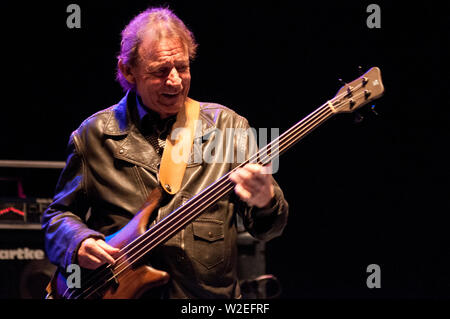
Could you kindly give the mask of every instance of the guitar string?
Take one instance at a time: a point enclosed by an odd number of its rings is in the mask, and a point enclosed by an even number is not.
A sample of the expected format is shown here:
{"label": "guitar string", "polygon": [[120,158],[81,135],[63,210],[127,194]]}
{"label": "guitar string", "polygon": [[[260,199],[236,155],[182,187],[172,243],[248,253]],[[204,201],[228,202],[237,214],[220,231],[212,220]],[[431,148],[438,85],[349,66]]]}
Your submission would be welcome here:
{"label": "guitar string", "polygon": [[[279,156],[284,150],[285,150],[289,147],[290,147],[292,143],[289,139],[282,143],[286,144],[288,144],[286,148],[286,146],[282,147],[281,151],[280,151],[271,157]],[[269,153],[266,151],[264,152],[260,151],[256,154],[255,155],[256,157],[260,157],[261,153],[265,154]],[[201,200],[201,196],[204,194],[198,194],[200,195],[192,199],[198,199],[198,201]],[[218,182],[213,186],[216,186],[220,187],[223,186],[219,184],[222,184]],[[227,180],[227,178],[224,178],[229,174],[227,174],[222,177],[223,181],[222,182]],[[188,206],[187,202],[183,208],[190,209]],[[273,142],[265,148],[272,147],[274,143]],[[298,142],[298,138],[295,138],[293,142]],[[331,115],[333,113],[328,113],[330,114],[325,114],[325,116]],[[294,134],[298,134],[302,132],[294,132]],[[209,194],[205,192],[205,198]],[[319,121],[323,121],[325,119],[321,118],[323,119],[319,119]],[[243,166],[247,163],[245,162],[240,166]],[[216,190],[212,189],[210,191],[216,192]],[[267,158],[260,161],[264,162]],[[305,130],[309,128],[304,126]],[[197,204],[194,201],[193,205]],[[310,124],[306,125],[309,126]],[[323,115],[322,113],[321,116]]]}
{"label": "guitar string", "polygon": [[[184,225],[186,220],[188,221],[194,219],[191,217],[195,217],[206,208],[218,200],[229,191],[228,189],[229,187],[234,188],[234,183],[228,179],[228,176],[232,172],[230,172],[224,176],[226,177],[221,184],[213,193],[213,196],[208,196],[200,202],[200,200],[197,201],[200,203],[195,203],[194,209],[187,214],[180,214],[178,219],[172,219],[173,223],[168,225],[161,234],[157,234],[157,237],[152,239],[154,241],[164,241],[167,233],[172,233],[179,230]],[[128,261],[129,263],[131,259],[131,263],[138,260],[151,249],[147,247],[153,245],[153,248],[160,243],[155,245],[153,241],[146,244],[146,245],[129,257]],[[270,155],[264,156],[260,162],[263,165],[266,161],[270,162],[270,160],[277,156],[293,143],[288,141],[288,146],[283,146],[280,151],[276,151]],[[327,113],[323,118],[319,119],[319,122],[323,122],[332,113]],[[119,274],[123,269],[117,269]],[[144,254],[137,255],[143,251],[144,249]],[[307,131],[303,133],[306,135]]]}
{"label": "guitar string", "polygon": [[[124,255],[127,255],[127,260],[119,264],[116,263],[114,267],[116,272],[116,276],[120,274],[123,270],[125,270],[129,261],[149,245],[150,245],[163,236],[167,232],[166,230],[161,228],[155,230],[153,229],[149,232],[151,236],[146,236],[149,237],[154,236],[152,237],[159,236],[155,239],[154,237],[153,241],[147,244],[132,255],[130,256],[130,250]],[[225,182],[229,179],[227,178],[230,172],[220,178],[218,182],[213,184],[213,186],[217,186],[209,190],[207,188],[203,193],[205,194],[199,194],[197,202],[202,201],[203,201],[203,204],[206,204],[211,200],[211,197],[208,195],[212,192],[217,192],[216,188],[220,188],[223,187],[224,182]],[[203,208],[204,205],[200,205],[202,206],[196,206],[196,209],[191,213],[196,213],[197,210]],[[178,225],[179,221],[180,220],[175,220],[175,225],[168,225],[173,227]],[[157,224],[163,225],[167,225],[167,223],[166,222],[162,223],[164,221],[161,221]],[[300,123],[301,124],[308,124],[303,121],[298,122],[296,126]],[[202,197],[204,197],[209,198],[207,202],[204,201]],[[188,207],[188,203],[187,203],[182,207],[186,209]],[[124,264],[126,264],[124,269],[120,269],[120,267]],[[112,274],[109,272],[107,272],[104,277]],[[259,155],[258,153],[251,157],[256,157]],[[311,122],[311,118],[310,117],[307,122]],[[290,132],[291,134],[289,135],[295,134],[295,130],[294,132]],[[178,215],[176,211],[175,211],[173,215]],[[189,215],[185,217],[189,219],[190,215],[189,213]],[[320,114],[324,112],[322,112],[315,112]],[[162,229],[162,230],[157,233],[157,231],[161,229]],[[212,199],[214,201],[217,199],[213,198]],[[148,241],[148,238],[144,239]],[[104,269],[105,272],[108,269]],[[196,205],[195,201],[193,204]],[[164,233],[160,234],[161,231]],[[165,218],[165,219],[170,216],[170,215]],[[88,287],[86,290],[90,288]],[[222,196],[222,194],[219,195]],[[324,110],[319,110],[322,111]],[[170,232],[170,227],[169,230]],[[145,240],[144,243],[145,245]],[[112,279],[114,278],[109,278]]]}
{"label": "guitar string", "polygon": [[[131,249],[127,251],[126,249],[131,245],[135,243],[139,238],[140,241],[145,234],[144,232],[143,236],[141,236],[131,242],[124,247],[122,248],[120,252],[124,252],[123,254],[117,257],[116,258],[116,262],[114,266],[114,267],[118,268],[122,265],[117,263],[125,257],[129,257],[129,255],[131,251]],[[310,120],[312,116],[316,115],[317,114],[314,114],[319,112],[321,108],[318,108],[318,109],[309,115],[299,122],[292,128],[284,133],[278,138],[280,138],[286,135],[294,133],[293,131],[296,129],[299,124],[303,124],[308,121],[305,120]],[[211,191],[215,191],[212,189],[208,191],[208,188],[201,193],[204,193],[207,197]],[[173,214],[171,214],[159,222],[158,224],[163,225],[167,221],[163,220],[171,216]],[[153,229],[152,227],[152,230],[147,232],[151,235],[155,235],[155,232],[159,229]],[[96,279],[95,276],[91,276],[93,277],[87,279],[86,284],[86,285],[90,283],[92,280]],[[111,272],[106,269],[102,269],[102,271],[104,271],[106,275],[111,275]],[[261,149],[260,152],[261,153],[271,145],[267,145],[266,147]],[[216,184],[212,186],[221,186],[219,182],[220,178]],[[188,202],[183,205],[183,207],[187,207],[188,206]],[[224,178],[222,177],[228,177],[226,176],[221,177],[225,180],[228,178]],[[102,275],[97,273],[93,275]],[[143,243],[138,243],[138,247],[141,244]],[[253,155],[257,157],[258,154]],[[203,194],[199,194],[199,196],[201,195]],[[249,160],[252,159],[251,157]],[[246,162],[242,163],[245,164]],[[143,239],[146,240],[146,238]]]}
{"label": "guitar string", "polygon": [[[146,254],[152,249],[166,239],[165,234],[168,231],[162,234],[163,238],[157,238],[155,239],[132,256],[129,259],[130,264],[126,266],[122,269],[118,271],[119,272],[113,276],[118,276],[135,262],[139,260],[142,256]],[[177,231],[186,224],[184,220],[187,219],[187,223],[198,215],[202,213],[204,205],[196,207],[197,212],[193,212],[189,215],[182,215],[182,217],[187,217],[180,220],[177,220],[173,226],[175,227],[175,231]],[[278,156],[293,144],[299,141],[299,138],[295,138],[284,142],[281,144],[288,144],[282,147],[280,152],[276,152],[271,156],[266,156],[266,158],[262,159],[260,163],[264,164],[268,157],[270,163],[271,158]],[[223,196],[233,189],[234,184],[230,182],[229,185],[225,185],[225,189],[221,190],[216,195],[211,201],[211,204],[218,200]],[[319,123],[324,121],[335,112],[328,112],[325,116],[319,119]],[[133,261],[133,257],[143,249],[145,249],[145,253],[143,255],[135,257]],[[203,202],[207,208],[211,205],[207,202]],[[168,230],[170,234],[174,232],[170,227]],[[307,129],[305,133],[305,130],[302,137],[309,133]],[[272,142],[268,147],[273,147]],[[257,155],[259,156],[261,152],[258,152]],[[152,245],[153,243],[153,247],[147,247]],[[317,126],[317,123],[314,124]]]}
{"label": "guitar string", "polygon": [[[125,270],[133,263],[138,260],[144,255],[148,253],[149,249],[147,249],[147,246],[152,246],[150,245],[160,238],[156,238],[152,240],[154,241],[147,244],[136,252],[131,256],[128,255],[132,250],[125,250],[132,242],[126,246],[121,249],[125,252],[116,259],[119,260],[125,257],[129,257],[125,261],[118,265],[114,265],[115,271],[117,271],[110,279],[114,279],[114,277],[118,275]],[[305,136],[308,132],[308,126],[311,124],[310,121],[313,116],[317,116],[318,113],[321,117],[323,115],[317,111],[322,112],[330,109],[322,109],[323,107],[328,106],[328,103],[333,103],[332,100],[337,100],[343,96],[348,95],[348,92],[346,92],[337,96],[325,104],[320,107],[315,111],[298,123],[291,129],[282,134],[277,140],[278,141],[285,135],[299,134],[299,132],[295,132],[299,129],[307,129]],[[176,221],[172,228],[175,227],[179,227],[180,220],[183,226],[184,220],[189,219],[191,214],[193,216],[198,213],[198,215],[202,212],[204,204],[200,208],[200,212],[193,212],[189,215],[182,215],[183,218]],[[288,140],[282,143],[287,143],[287,146],[282,146],[280,151],[274,153],[271,157],[273,158],[276,156],[278,156],[288,148],[289,148],[292,143],[296,143],[299,139],[294,138],[294,141],[292,142]],[[261,153],[267,154],[270,147],[270,153],[272,154],[273,141],[272,142],[255,154],[253,157],[256,157],[255,160],[259,157],[261,158]],[[219,193],[219,195],[212,199],[212,203],[211,204],[218,200],[223,196],[230,191],[227,188],[231,187],[231,189],[234,187],[234,184],[226,185],[225,182],[225,193]],[[163,236],[163,239],[159,241],[165,240],[164,236],[167,231],[172,232],[170,228],[167,230],[158,236],[160,237]],[[222,178],[224,177],[228,177],[228,173],[221,178],[224,179],[218,184],[224,184],[222,183],[228,179]],[[142,242],[138,244],[138,246],[143,243],[151,237],[147,236],[148,238],[144,238]],[[204,200],[200,197],[204,194],[200,193],[198,199],[196,196],[197,201]],[[143,250],[146,252],[140,256],[134,257],[138,254]],[[217,185],[217,182],[214,186],[217,188],[224,187],[224,185]],[[262,164],[270,156],[266,156],[261,162]],[[335,112],[329,112],[324,116],[327,117]],[[122,269],[119,268],[126,262],[128,264]],[[353,90],[360,89],[358,88],[362,85],[359,85],[354,88],[350,89]],[[151,235],[155,236],[157,229],[154,233],[152,229]],[[324,119],[319,119],[319,123],[327,119],[326,118],[322,118]],[[209,207],[209,202],[203,202],[206,204],[206,208]],[[188,208],[188,203],[187,203],[181,207]],[[211,188],[210,192],[212,191],[217,192],[217,191]],[[159,245],[159,242],[151,248],[152,249],[157,245]],[[135,239],[142,239],[141,236]],[[249,160],[240,165],[243,165],[251,159]],[[314,117],[313,121],[317,119]],[[134,260],[130,263],[130,260]],[[303,127],[300,125],[304,124]],[[107,273],[110,275],[110,272]],[[192,204],[196,204],[195,202]],[[240,166],[236,167],[239,168]],[[228,172],[231,173],[232,171]]]}
{"label": "guitar string", "polygon": [[[282,149],[280,152],[276,153],[271,157],[273,158],[276,156],[278,156],[285,150],[289,147],[290,147],[290,144],[298,142],[299,139],[296,139],[292,142],[288,140],[288,146],[283,148]],[[145,248],[150,245],[152,244],[150,243],[144,247],[140,249],[140,250],[130,257],[129,257],[128,261],[132,259],[135,255],[142,251],[142,249],[146,249],[146,251],[144,255],[148,253],[148,251],[154,248],[155,247],[150,247],[152,248],[148,249]],[[225,193],[221,194],[218,195],[220,196],[215,196],[218,198],[213,199],[212,202],[213,203],[217,200],[218,200],[225,194],[230,191],[230,190],[225,189]],[[110,280],[117,276],[122,272],[128,267],[131,266],[131,265],[127,266],[126,266],[116,274],[115,275],[113,271],[113,277],[110,278]],[[135,260],[131,262],[131,264],[140,259],[143,256],[138,256]],[[203,209],[201,206],[200,212],[199,210],[198,215],[197,212],[195,212],[191,215],[197,214],[198,216],[202,211]],[[262,152],[262,150],[256,154],[255,155],[259,157]],[[153,246],[159,245],[160,242],[166,239],[164,238],[161,240],[155,245]],[[227,186],[231,186],[231,190],[232,189],[234,185],[231,182],[231,184]],[[266,146],[271,148],[273,143],[272,143]],[[179,222],[172,226],[178,227]],[[303,119],[302,121],[298,123],[303,124],[305,124],[302,122],[305,122]],[[209,204],[210,203],[206,202],[207,205],[206,208],[209,207]],[[285,132],[290,134],[294,132],[288,132],[289,131]],[[262,164],[267,158],[266,156],[266,159],[262,160]],[[329,113],[328,115],[330,115],[335,112],[331,112],[333,113]],[[323,121],[326,119],[322,119],[319,121]],[[187,216],[187,219],[189,219],[189,216]],[[118,269],[120,266],[120,265],[116,268]],[[155,238],[153,241],[154,244],[155,240]],[[180,220],[183,222],[184,222],[184,220]],[[165,235],[165,233],[161,234],[164,235]],[[172,231],[169,229],[170,232],[169,233]],[[335,100],[337,98],[336,96]],[[184,224],[181,225],[184,226]],[[157,237],[156,241],[158,239]],[[309,117],[305,118],[306,119]],[[196,217],[195,215],[194,218]]]}
{"label": "guitar string", "polygon": [[[291,133],[296,134],[295,130],[301,129],[301,127],[296,127],[299,125],[306,124],[305,126],[309,125],[306,120],[309,120],[312,115],[317,115],[313,113],[317,113],[319,111],[324,111],[319,109],[325,106],[328,106],[328,101],[327,103],[318,108],[317,110],[298,123],[291,129],[287,131],[277,138],[279,140],[285,136],[283,135],[293,134]],[[273,141],[273,142],[263,148],[251,157],[256,157],[253,159],[251,158],[236,168],[238,168],[244,166],[247,162],[251,162],[255,160],[256,160],[257,157],[260,157],[261,153],[266,154],[267,154],[267,149],[272,148],[273,145],[275,141]],[[208,191],[208,187],[207,189],[195,197],[195,199],[200,199],[204,192],[206,196],[208,195],[205,191]],[[124,250],[129,246],[135,242],[137,240],[142,238],[138,237],[126,246],[122,248]],[[219,186],[220,188],[220,185],[217,181],[213,186]],[[188,206],[188,202],[183,205],[183,207],[187,207]],[[129,255],[130,250],[129,252],[128,250],[124,255]],[[339,98],[341,96],[337,96],[335,99]],[[209,192],[214,191],[212,188]],[[119,259],[124,256],[123,255],[118,258]],[[169,217],[173,214],[170,214],[170,215],[166,217]],[[355,87],[356,90],[359,87]],[[221,179],[225,177],[224,175]]]}
{"label": "guitar string", "polygon": [[[142,248],[128,259],[128,260],[132,260],[133,257],[138,253],[142,251],[142,249],[146,249],[145,255],[150,250],[145,248],[149,245],[146,245],[146,246]],[[230,190],[225,189],[225,193],[223,194],[219,194],[219,196],[215,196],[218,198],[213,199],[212,202],[214,202],[219,199]],[[128,267],[126,266],[116,274],[113,273],[113,277],[109,279],[114,279],[115,275],[116,277]],[[287,147],[285,147],[279,152],[274,154],[272,157],[279,156]],[[140,258],[143,256],[138,256],[135,260],[130,263],[133,263]],[[255,155],[259,157],[262,150],[256,154]],[[273,145],[272,144],[274,143],[272,143],[268,145],[268,147],[272,147]],[[301,124],[305,124],[302,122],[306,122],[303,119],[300,123]],[[202,206],[200,210],[198,213],[199,215],[202,211]],[[176,227],[180,227],[176,224],[179,224],[179,222],[174,225]],[[288,146],[290,148],[289,144],[293,143],[288,141]],[[231,190],[234,186],[231,182]],[[290,134],[294,132],[287,132],[289,131],[285,132]],[[210,203],[205,202],[208,204],[207,206],[208,208]],[[294,142],[298,142],[298,138],[297,140],[294,140]],[[196,214],[196,212],[195,211],[192,215]],[[154,238],[153,243],[156,242]],[[330,115],[334,112],[330,113],[328,114]],[[187,216],[187,219],[189,219],[189,216]],[[159,241],[158,243],[155,245],[159,245]],[[120,266],[120,264],[117,268],[117,270]],[[325,120],[326,119],[322,119],[321,121]],[[267,158],[262,161],[262,162],[267,159]],[[164,238],[161,240],[160,241],[164,240]],[[161,235],[165,235],[164,233]],[[184,220],[181,221],[184,222]],[[152,243],[148,244],[151,245],[151,244]],[[153,248],[154,247],[150,248],[153,249]],[[306,119],[309,117],[305,118]]]}
{"label": "guitar string", "polygon": [[[246,163],[254,161],[260,154],[258,153],[263,153],[267,148],[271,146],[270,144],[263,148],[243,163],[241,164],[237,167],[234,169],[244,166]],[[205,192],[209,191],[208,192],[214,191],[212,188],[208,187],[201,192],[196,198],[199,198],[202,194],[209,195]],[[122,248],[121,250],[126,250],[130,245],[134,245],[134,242],[142,238],[140,237],[139,237],[134,240]],[[218,181],[210,185],[211,186],[220,186],[219,183],[220,179],[221,179],[226,176],[225,175],[218,179]],[[117,260],[129,254],[129,251],[125,251],[127,252],[123,255],[119,256]],[[279,136],[279,139],[283,137],[287,133],[293,133],[289,131],[288,131],[283,134]],[[166,222],[164,219],[171,217],[171,214],[159,222],[160,223],[164,221],[165,222]],[[187,201],[182,207],[186,207],[188,205]],[[309,116],[313,115],[313,113],[308,116],[308,117],[301,121],[302,122],[308,118]],[[293,126],[294,130],[297,127]],[[318,111],[317,109],[316,112]],[[256,158],[251,158],[254,157]]]}
{"label": "guitar string", "polygon": [[[303,122],[307,123],[307,120],[318,112],[322,107],[327,106],[329,102],[327,102],[320,107],[295,125],[290,129],[285,132],[281,135],[280,135],[278,139],[280,139],[284,137],[284,135],[291,134],[294,129],[298,129],[295,127],[299,124],[303,124]],[[139,237],[134,240],[122,248],[121,251],[124,250],[134,243],[134,242],[140,238],[141,237]],[[331,100],[330,101],[341,98],[341,97],[346,95],[349,93],[345,92],[347,93],[343,94],[337,96]],[[269,147],[271,145],[267,145],[267,146],[263,148],[257,153],[253,156],[258,156],[264,149]],[[127,255],[128,251],[126,253],[116,258],[120,259],[123,256]],[[358,87],[356,87],[352,89],[358,89]],[[253,159],[249,159],[250,162]]]}
{"label": "guitar string", "polygon": [[[234,183],[228,180],[228,175],[233,171],[231,171],[222,177],[221,176],[222,181],[214,185],[216,189],[213,188],[202,197],[207,197],[207,200],[202,199],[200,195],[197,201],[204,201],[199,205],[195,206],[195,209],[190,212],[190,214],[180,216],[183,218],[175,220],[173,224],[168,226],[170,228],[161,230],[164,233],[160,234],[155,231],[150,232],[153,236],[157,236],[157,238],[153,238],[151,242],[147,243],[146,245],[130,256],[129,254],[131,250],[127,252],[128,259],[120,264],[114,265],[115,269],[115,274],[105,282],[106,278],[104,281],[105,285],[109,281],[113,280],[115,276],[117,276],[138,260],[150,250],[146,248],[153,245],[152,249],[162,241],[165,240],[165,235],[167,232],[172,233],[171,228],[176,227],[175,228],[179,227],[179,224],[187,220],[191,219],[191,216],[198,215],[202,212],[204,206],[209,207],[209,202],[213,203],[218,200],[234,187]],[[310,121],[306,123],[302,120],[299,124],[308,124],[301,127],[297,127],[296,130],[300,129],[307,130],[310,125],[315,123]],[[324,116],[327,117],[333,113],[330,112],[326,113],[327,109],[322,109],[320,116],[326,115]],[[253,156],[255,157],[260,157],[263,149]],[[207,196],[211,191],[217,194],[213,197]],[[272,153],[272,158],[278,155],[281,151]],[[135,257],[143,250],[145,250],[145,254]],[[100,287],[99,287],[87,295],[89,296],[97,291]],[[261,163],[267,160],[268,156],[262,158]],[[93,286],[87,287],[83,293],[86,293],[86,291]],[[267,148],[273,146],[273,142],[267,146]],[[217,188],[221,188],[225,187],[225,190],[217,190]],[[187,202],[182,208],[187,208],[188,204]],[[293,131],[290,135],[300,133]],[[111,275],[111,273],[109,272],[104,275]],[[125,265],[121,270],[120,267],[125,264]],[[284,144],[290,141],[283,141]],[[240,165],[245,165],[247,161]],[[159,242],[155,245],[156,240]],[[174,213],[178,213],[175,210]],[[168,225],[166,222],[164,225]],[[313,119],[314,121],[318,119]],[[198,204],[194,202],[193,204]]]}

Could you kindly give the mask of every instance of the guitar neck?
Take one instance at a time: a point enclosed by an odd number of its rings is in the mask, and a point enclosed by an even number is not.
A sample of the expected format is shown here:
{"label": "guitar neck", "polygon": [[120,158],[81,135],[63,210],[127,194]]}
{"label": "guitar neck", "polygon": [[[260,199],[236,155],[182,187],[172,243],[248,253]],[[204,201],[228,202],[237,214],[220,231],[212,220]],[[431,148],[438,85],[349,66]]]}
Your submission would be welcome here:
{"label": "guitar neck", "polygon": [[229,175],[235,170],[249,163],[257,163],[265,165],[271,162],[271,160],[283,153],[324,122],[331,117],[334,113],[329,104],[324,104],[315,111],[297,123],[292,127],[238,166],[234,169],[226,174],[196,195],[187,202],[172,212],[159,222],[155,224],[139,237],[127,249],[131,264],[136,262],[157,246],[170,238],[214,204],[232,191],[234,187],[234,183],[229,179]]}
{"label": "guitar neck", "polygon": [[326,103],[297,123],[265,147],[258,151],[258,163],[264,165],[268,164],[272,159],[282,154],[294,145],[304,137],[318,127],[335,113],[330,106]]}

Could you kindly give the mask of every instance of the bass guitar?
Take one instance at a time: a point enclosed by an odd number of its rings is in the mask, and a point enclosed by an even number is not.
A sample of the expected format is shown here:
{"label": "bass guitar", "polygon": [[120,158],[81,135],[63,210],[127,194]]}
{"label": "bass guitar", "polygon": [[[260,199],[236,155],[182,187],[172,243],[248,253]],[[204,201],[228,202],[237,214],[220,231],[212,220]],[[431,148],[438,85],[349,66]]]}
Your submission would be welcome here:
{"label": "bass guitar", "polygon": [[[152,191],[143,207],[126,226],[113,235],[106,238],[106,242],[111,246],[121,248],[114,265],[104,265],[88,273],[81,281],[81,287],[69,289],[66,276],[61,272],[56,272],[47,288],[48,296],[53,298],[74,299],[92,299],[96,298],[107,299],[111,298],[124,299],[138,298],[145,292],[153,288],[166,284],[169,279],[168,273],[151,267],[145,264],[146,257],[156,247],[173,236],[219,200],[233,190],[235,184],[229,179],[230,171],[219,179],[161,220],[147,229],[148,222],[153,212],[158,210],[164,195],[164,191],[161,186]],[[382,96],[384,92],[380,69],[374,66],[360,77],[340,88],[336,96],[325,103],[237,167],[242,167],[251,162],[263,165],[268,164],[274,158],[279,156],[316,128],[336,114],[352,112],[361,107]]]}

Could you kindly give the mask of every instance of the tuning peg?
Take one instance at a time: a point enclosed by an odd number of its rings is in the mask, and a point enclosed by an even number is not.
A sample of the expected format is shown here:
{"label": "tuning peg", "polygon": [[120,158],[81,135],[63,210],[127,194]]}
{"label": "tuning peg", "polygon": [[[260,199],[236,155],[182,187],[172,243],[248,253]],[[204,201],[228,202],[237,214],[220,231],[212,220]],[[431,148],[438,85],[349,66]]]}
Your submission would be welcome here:
{"label": "tuning peg", "polygon": [[344,79],[340,78],[338,80],[342,86],[344,86],[348,84],[344,81],[342,80]]}

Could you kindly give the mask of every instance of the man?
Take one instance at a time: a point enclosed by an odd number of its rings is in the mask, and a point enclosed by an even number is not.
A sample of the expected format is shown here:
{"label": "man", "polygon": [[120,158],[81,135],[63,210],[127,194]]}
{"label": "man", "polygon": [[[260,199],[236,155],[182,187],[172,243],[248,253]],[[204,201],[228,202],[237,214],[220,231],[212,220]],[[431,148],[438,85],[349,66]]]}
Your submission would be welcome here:
{"label": "man", "polygon": [[[87,269],[94,269],[106,263],[114,264],[118,249],[107,244],[104,238],[125,226],[143,204],[151,190],[158,186],[158,172],[166,139],[179,112],[185,107],[190,86],[190,60],[195,57],[196,44],[192,34],[173,12],[164,8],[150,8],[133,19],[122,33],[121,51],[118,57],[118,79],[127,94],[118,104],[91,116],[71,135],[67,162],[58,183],[54,200],[42,217],[46,238],[46,250],[51,261],[63,269],[74,262]],[[248,164],[232,173],[230,178],[235,184],[235,193],[225,197],[150,254],[151,265],[170,274],[170,280],[163,290],[164,298],[240,298],[240,293],[237,275],[236,213],[240,214],[248,231],[257,238],[268,240],[280,234],[286,223],[288,206],[279,187],[261,165]],[[153,222],[158,222],[183,203],[235,167],[237,163],[194,161],[187,164],[181,188],[168,203],[159,209]],[[207,136],[216,130],[231,128],[248,129],[247,121],[228,108],[217,104],[200,103],[200,136],[196,136],[204,151],[212,141]],[[243,136],[234,136],[231,149],[226,147],[226,153],[247,148],[249,141]]]}

